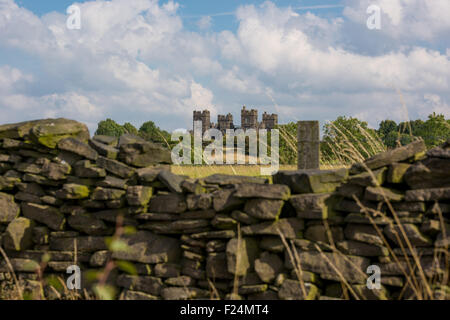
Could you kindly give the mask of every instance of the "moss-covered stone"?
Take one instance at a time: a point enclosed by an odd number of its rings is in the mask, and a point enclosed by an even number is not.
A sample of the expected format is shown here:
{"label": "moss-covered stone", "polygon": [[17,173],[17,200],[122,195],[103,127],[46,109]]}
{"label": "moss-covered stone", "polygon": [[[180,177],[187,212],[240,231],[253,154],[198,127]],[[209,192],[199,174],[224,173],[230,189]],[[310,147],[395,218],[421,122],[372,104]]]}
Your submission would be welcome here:
{"label": "moss-covered stone", "polygon": [[94,160],[95,161],[97,159],[98,155],[97,151],[93,149],[87,144],[77,139],[70,137],[68,138],[62,139],[57,143],[58,149],[71,152],[90,160]]}
{"label": "moss-covered stone", "polygon": [[113,258],[121,260],[132,261],[153,264],[171,262],[175,262],[179,260],[181,253],[180,245],[177,239],[156,235],[153,233],[145,231],[140,231],[135,234],[124,237],[123,240],[126,244],[126,248],[121,249],[113,252]]}
{"label": "moss-covered stone", "polygon": [[184,180],[184,178],[178,175],[173,174],[170,170],[161,170],[158,175],[158,180],[162,182],[171,192],[178,193],[183,193],[183,191],[181,187],[181,185]]}
{"label": "moss-covered stone", "polygon": [[12,190],[16,184],[20,183],[22,181],[18,178],[10,177],[6,177],[0,176],[0,191],[5,190]]}
{"label": "moss-covered stone", "polygon": [[420,247],[429,246],[433,243],[430,238],[422,234],[417,226],[413,224],[402,224],[402,227],[397,226],[389,225],[384,228],[384,233],[388,239],[392,241],[398,246],[400,246],[399,238],[403,247],[407,247],[406,239],[404,239],[402,230],[399,228],[402,228],[412,246]]}
{"label": "moss-covered stone", "polygon": [[238,292],[240,295],[244,295],[262,293],[268,290],[268,285],[266,284],[258,284],[256,285],[244,285],[240,287],[239,286]]}
{"label": "moss-covered stone", "polygon": [[[327,228],[323,225],[312,225],[307,228],[304,235],[306,239],[313,241],[319,241],[325,243],[330,243],[330,240],[328,236]],[[333,240],[335,242],[343,240],[344,237],[342,228],[337,226],[331,226],[330,229]]]}
{"label": "moss-covered stone", "polygon": [[404,195],[401,191],[389,188],[381,187],[367,187],[364,196],[365,200],[372,201],[379,201],[383,202],[387,201],[398,202],[402,201],[404,199]]}
{"label": "moss-covered stone", "polygon": [[26,218],[20,217],[15,219],[9,224],[3,237],[3,246],[7,249],[18,251],[22,251],[28,249],[32,246],[33,231],[34,223],[32,220]]}
{"label": "moss-covered stone", "polygon": [[261,280],[266,283],[271,283],[282,269],[283,267],[283,263],[280,258],[276,254],[272,254],[268,252],[263,252],[260,256],[255,262],[255,266],[254,267],[256,272]]}
{"label": "moss-covered stone", "polygon": [[256,240],[252,238],[242,238],[240,239],[232,239],[228,242],[226,251],[227,257],[227,262],[228,270],[232,275],[242,276],[246,275],[248,271],[254,267],[254,262],[256,258],[259,254],[259,249],[258,244]]}
{"label": "moss-covered stone", "polygon": [[302,219],[294,218],[287,218],[285,219],[280,219],[274,222],[267,222],[249,226],[243,227],[241,230],[243,235],[268,235],[279,236],[279,231],[288,239],[294,239],[302,237],[302,231],[304,228],[304,222]]}
{"label": "moss-covered stone", "polygon": [[287,171],[281,171],[274,175],[273,179],[274,183],[287,185],[291,189],[293,193],[322,193],[333,192],[341,183],[347,179],[348,175],[348,170],[344,168],[345,169],[331,170],[309,170]]}
{"label": "moss-covered stone", "polygon": [[126,191],[119,189],[97,187],[93,192],[91,198],[93,200],[100,200],[104,201],[111,200],[117,200],[119,199],[126,194]]}
{"label": "moss-covered stone", "polygon": [[450,159],[432,158],[428,158],[422,161],[414,163],[406,172],[404,178],[405,181],[411,189],[425,189],[429,188],[450,187]]}
{"label": "moss-covered stone", "polygon": [[15,219],[20,213],[20,209],[19,205],[16,204],[13,196],[5,193],[0,193],[0,223],[8,223]]}
{"label": "moss-covered stone", "polygon": [[350,171],[351,175],[352,174],[365,171],[366,167],[373,170],[395,163],[404,161],[414,157],[421,153],[426,152],[426,146],[423,140],[417,140],[407,145],[397,148],[388,151],[383,153],[378,154],[364,161],[364,165],[358,163],[353,165]]}
{"label": "moss-covered stone", "polygon": [[380,246],[384,244],[382,239],[379,235],[374,227],[370,225],[348,224],[345,228],[344,233],[346,239],[358,241],[366,243]]}
{"label": "moss-covered stone", "polygon": [[[12,258],[8,261],[10,262],[12,267],[15,272],[20,272],[33,273],[37,272],[40,268],[40,266],[38,262],[34,260],[30,259],[16,258]],[[0,272],[10,272],[10,270],[5,260],[1,260],[3,261],[0,261]]]}
{"label": "moss-covered stone", "polygon": [[101,143],[101,142],[94,140],[89,140],[89,144],[93,149],[97,151],[99,155],[103,156],[110,159],[117,159],[119,151],[119,150],[109,145]]}
{"label": "moss-covered stone", "polygon": [[21,206],[23,214],[26,217],[46,225],[50,228],[57,231],[63,230],[66,221],[63,215],[59,210],[53,207],[45,205],[41,205],[32,203],[22,203]]}
{"label": "moss-covered stone", "polygon": [[134,276],[121,274],[117,279],[116,284],[121,287],[131,290],[141,291],[150,294],[158,296],[160,293],[163,286],[162,280],[158,278],[149,276]]}
{"label": "moss-covered stone", "polygon": [[52,149],[56,147],[59,141],[66,138],[75,138],[81,141],[87,142],[89,138],[89,131],[86,125],[73,120],[70,120],[61,118],[59,119],[49,119],[38,121],[32,125],[29,134],[31,140]]}
{"label": "moss-covered stone", "polygon": [[252,183],[263,184],[267,183],[267,179],[262,178],[258,177],[244,176],[231,175],[219,174],[214,174],[199,180],[199,184],[200,183],[225,186],[226,185],[232,185],[244,183]]}
{"label": "moss-covered stone", "polygon": [[109,172],[122,178],[129,178],[134,174],[134,170],[125,164],[115,160],[106,158],[101,156],[99,156],[97,160],[97,165],[102,168]]}
{"label": "moss-covered stone", "polygon": [[16,139],[25,137],[33,126],[34,125],[40,121],[38,120],[34,121],[30,121],[11,124],[8,124],[0,125],[0,139],[7,138],[12,139]]}
{"label": "moss-covered stone", "polygon": [[87,186],[83,185],[70,183],[71,184],[64,184],[62,189],[57,192],[56,193],[56,197],[60,199],[65,199],[69,200],[82,199],[88,198],[90,194],[90,190]]}
{"label": "moss-covered stone", "polygon": [[74,229],[82,232],[89,235],[105,235],[109,232],[108,228],[103,221],[95,218],[88,214],[76,214],[68,217],[68,224]]}
{"label": "moss-covered stone", "polygon": [[198,181],[191,179],[185,179],[181,184],[181,189],[182,187],[183,191],[188,192],[193,194],[198,195],[206,193],[206,189],[203,184]]}
{"label": "moss-covered stone", "polygon": [[210,253],[207,258],[206,263],[206,273],[209,279],[222,279],[229,280],[233,279],[233,275],[229,271],[227,265],[227,255],[224,251],[219,253]]}
{"label": "moss-covered stone", "polygon": [[386,175],[387,167],[386,167],[381,168],[381,169],[373,171],[360,173],[349,178],[349,183],[358,185],[363,186],[381,186],[384,182],[386,178]]}
{"label": "moss-covered stone", "polygon": [[211,222],[211,224],[214,228],[221,229],[234,229],[237,225],[238,222],[234,219],[228,215],[221,214],[216,214]]}
{"label": "moss-covered stone", "polygon": [[365,285],[353,285],[352,287],[355,293],[358,295],[359,299],[372,300],[387,300],[389,296],[388,292],[384,286],[383,287],[382,285],[380,289],[370,289]]}
{"label": "moss-covered stone", "polygon": [[126,197],[129,205],[132,206],[146,206],[149,202],[153,194],[153,189],[152,187],[140,186],[130,186],[129,188],[128,186]]}
{"label": "moss-covered stone", "polygon": [[97,166],[92,163],[88,160],[82,160],[75,163],[74,166],[75,175],[79,178],[101,178],[106,176],[106,170],[103,168]]}
{"label": "moss-covered stone", "polygon": [[[298,251],[299,256],[303,270],[304,270],[319,274],[322,279],[338,281],[342,281],[342,277],[350,283],[362,284],[366,283],[367,275],[365,272],[370,263],[369,259],[357,256],[346,255],[345,258],[341,255],[327,252]],[[291,268],[293,267],[292,263],[289,259],[285,259],[286,266]]]}
{"label": "moss-covered stone", "polygon": [[252,199],[245,203],[244,212],[251,216],[252,216],[258,219],[267,220],[275,220],[279,217],[282,208],[284,204],[284,201],[280,200],[253,199]]}
{"label": "moss-covered stone", "polygon": [[259,198],[275,200],[288,200],[290,196],[290,191],[289,187],[285,185],[269,184],[260,184],[252,183],[254,184],[245,183],[237,185],[236,192],[234,196],[238,198]]}
{"label": "moss-covered stone", "polygon": [[278,293],[279,298],[283,300],[314,300],[318,297],[319,293],[318,288],[314,284],[310,283],[304,283],[304,291],[299,281],[295,280],[287,279],[283,283]]}
{"label": "moss-covered stone", "polygon": [[92,139],[101,143],[109,146],[116,147],[118,143],[118,139],[117,137],[102,135],[94,135]]}
{"label": "moss-covered stone", "polygon": [[118,157],[122,161],[129,165],[136,167],[142,168],[161,163],[168,164],[172,163],[170,150],[160,145],[129,134],[125,134],[119,138],[119,147],[120,151]]}
{"label": "moss-covered stone", "polygon": [[347,240],[345,241],[341,241],[336,244],[339,250],[345,254],[362,256],[369,257],[388,256],[389,252],[387,248],[382,246],[368,244],[363,242]]}
{"label": "moss-covered stone", "polygon": [[411,164],[403,163],[393,163],[389,168],[387,175],[387,180],[389,183],[393,183],[397,184],[405,182],[404,181],[404,176],[408,169],[410,168]]}
{"label": "moss-covered stone", "polygon": [[328,192],[323,194],[305,194],[295,195],[291,197],[290,202],[296,211],[299,218],[312,219],[326,219],[334,217],[338,214],[335,210],[335,207],[339,201],[341,201],[342,197],[329,194]]}

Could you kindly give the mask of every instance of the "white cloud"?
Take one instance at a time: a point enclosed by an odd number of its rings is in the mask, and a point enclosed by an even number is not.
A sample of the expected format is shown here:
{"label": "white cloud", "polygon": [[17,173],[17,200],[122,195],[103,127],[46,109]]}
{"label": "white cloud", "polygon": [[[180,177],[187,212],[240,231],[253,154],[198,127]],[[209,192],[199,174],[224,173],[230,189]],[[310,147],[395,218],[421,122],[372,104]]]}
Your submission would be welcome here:
{"label": "white cloud", "polygon": [[203,30],[211,28],[212,24],[212,17],[210,16],[203,16],[198,20],[197,25],[199,28]]}
{"label": "white cloud", "polygon": [[259,81],[255,76],[246,76],[241,72],[240,72],[238,67],[233,67],[232,70],[228,70],[223,73],[218,80],[218,83],[228,90],[236,92],[243,94],[247,94],[251,95],[256,94],[260,94],[262,90],[261,89]]}
{"label": "white cloud", "polygon": [[[450,20],[444,18],[449,1],[433,1],[435,7],[418,0],[373,0],[383,8],[383,27],[377,38],[366,38],[370,31],[365,26],[367,1],[347,0],[344,17],[327,19],[308,12],[300,14],[289,8],[281,8],[268,1],[261,6],[245,5],[237,9],[238,28],[236,32],[227,30],[217,33],[209,29],[207,33],[186,30],[178,13],[179,5],[172,1],[160,4],[155,0],[129,0],[93,1],[80,4],[82,19],[82,30],[67,30],[65,15],[53,12],[40,18],[9,0],[0,0],[0,47],[30,55],[39,62],[39,72],[17,64],[0,66],[0,108],[3,122],[42,117],[68,117],[88,122],[93,129],[99,120],[109,117],[121,122],[129,121],[138,125],[147,120],[153,120],[166,128],[190,127],[192,110],[209,108],[214,116],[218,113],[237,112],[243,104],[256,107],[263,111],[278,112],[282,121],[306,119],[330,120],[340,115],[358,115],[373,124],[388,117],[406,121],[396,89],[403,93],[411,117],[425,117],[433,111],[449,114],[450,49],[434,46],[435,42],[445,43],[444,34],[450,30]],[[362,38],[382,48],[365,53]],[[360,30],[355,38],[349,39],[348,29]],[[385,39],[400,39],[399,44],[394,41],[383,47]],[[206,18],[201,25],[210,29],[210,20]],[[426,22],[431,25],[425,32],[420,31]]]}
{"label": "white cloud", "polygon": [[23,72],[15,68],[5,65],[7,66],[0,66],[0,93],[7,93],[11,91],[19,91],[25,84],[33,81],[33,76],[29,74],[23,74]]}
{"label": "white cloud", "polygon": [[365,25],[367,18],[366,9],[371,5],[377,5],[381,8],[382,14],[382,23],[381,32],[390,37],[408,39],[433,40],[440,39],[450,32],[450,20],[448,17],[450,10],[450,1],[446,0],[435,0],[431,1],[423,0],[345,0],[346,6],[344,10],[344,15],[351,20]]}
{"label": "white cloud", "polygon": [[439,114],[443,114],[446,118],[450,118],[450,105],[442,100],[441,96],[434,94],[424,94],[423,98],[424,102],[422,106],[422,108],[420,108],[418,112],[420,116],[424,118],[428,116],[430,113],[434,112]]}

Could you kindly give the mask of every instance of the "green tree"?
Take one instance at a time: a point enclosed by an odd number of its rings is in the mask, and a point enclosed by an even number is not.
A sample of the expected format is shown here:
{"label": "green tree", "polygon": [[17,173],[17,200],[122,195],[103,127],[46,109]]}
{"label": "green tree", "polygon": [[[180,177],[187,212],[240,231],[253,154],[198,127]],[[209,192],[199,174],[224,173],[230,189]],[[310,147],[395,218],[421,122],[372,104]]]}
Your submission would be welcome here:
{"label": "green tree", "polygon": [[378,132],[382,137],[387,135],[391,132],[393,131],[397,131],[397,125],[395,121],[391,120],[384,120],[382,121],[381,121]]}
{"label": "green tree", "polygon": [[127,122],[127,123],[124,124],[123,127],[126,132],[126,133],[136,135],[138,135],[138,131],[132,124]]}
{"label": "green tree", "polygon": [[431,148],[440,145],[450,138],[450,121],[445,119],[444,114],[438,114],[434,113],[428,116],[428,120],[424,122],[421,126],[414,131],[414,135],[418,136],[423,138],[428,148]]}
{"label": "green tree", "polygon": [[158,143],[160,143],[167,146],[167,143],[172,144],[170,140],[171,140],[171,135],[166,131],[162,130],[158,127],[157,127],[153,121],[146,121],[140,128],[138,132],[140,136],[146,140],[151,141]]}
{"label": "green tree", "polygon": [[99,122],[97,130],[95,134],[98,135],[102,135],[119,137],[125,133],[125,129],[120,125],[113,120],[108,118],[108,119]]}
{"label": "green tree", "polygon": [[401,141],[401,135],[397,130],[393,130],[382,136],[383,141],[386,146],[390,148],[394,148],[398,146],[397,143],[397,141]]}
{"label": "green tree", "polygon": [[384,144],[389,147],[394,148],[399,137],[398,131],[398,127],[395,121],[391,120],[383,120],[380,124],[378,131],[378,133]]}
{"label": "green tree", "polygon": [[323,141],[321,145],[322,161],[330,163],[349,163],[363,160],[386,149],[376,130],[369,128],[368,123],[352,117],[340,116],[335,120],[324,125],[323,129],[324,133]]}
{"label": "green tree", "polygon": [[429,115],[427,121],[420,120],[416,120],[405,122],[401,122],[395,129],[389,122],[391,120],[387,120],[380,123],[380,127],[378,131],[385,145],[391,148],[397,147],[399,145],[405,145],[410,143],[417,137],[423,138],[427,147],[430,148],[440,145],[450,137],[450,120],[445,119],[444,115],[434,113]]}

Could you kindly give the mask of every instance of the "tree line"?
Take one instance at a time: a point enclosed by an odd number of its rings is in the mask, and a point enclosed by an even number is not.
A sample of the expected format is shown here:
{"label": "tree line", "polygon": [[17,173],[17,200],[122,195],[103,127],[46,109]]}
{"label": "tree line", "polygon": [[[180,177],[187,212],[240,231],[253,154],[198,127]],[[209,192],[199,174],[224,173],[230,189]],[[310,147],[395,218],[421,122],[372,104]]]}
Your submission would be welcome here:
{"label": "tree line", "polygon": [[[385,120],[380,123],[378,129],[374,129],[369,127],[367,122],[351,117],[340,116],[336,120],[323,124],[323,134],[320,146],[321,152],[321,160],[323,164],[346,164],[360,161],[383,151],[408,144],[415,140],[420,138],[424,140],[427,148],[432,148],[440,145],[450,138],[450,120],[445,118],[443,114],[433,113],[429,115],[427,120],[415,120],[397,123],[392,120]],[[286,164],[297,164],[297,150],[291,146],[296,145],[297,127],[296,123],[291,122],[285,125],[280,125],[280,162]]]}
{"label": "tree line", "polygon": [[95,133],[97,135],[103,135],[110,136],[119,137],[125,134],[132,134],[140,137],[146,140],[161,144],[165,146],[171,146],[171,134],[168,132],[157,127],[153,121],[148,121],[142,124],[139,129],[138,129],[128,122],[122,125],[119,124],[113,120],[108,118],[108,119],[99,122],[98,127]]}
{"label": "tree line", "polygon": [[[450,121],[442,114],[431,113],[426,120],[415,120],[397,123],[392,120],[385,120],[380,123],[378,129],[370,128],[366,122],[353,117],[340,116],[336,120],[323,124],[323,134],[320,146],[322,164],[338,165],[351,163],[365,159],[373,155],[386,150],[408,144],[418,138],[422,138],[428,148],[438,146],[450,138]],[[147,121],[138,129],[129,123],[121,125],[111,119],[107,119],[98,123],[98,128],[95,134],[119,137],[124,134],[133,134],[141,137],[146,140],[156,142],[171,148],[179,142],[171,141],[171,134],[155,125],[154,121]],[[297,161],[297,125],[294,121],[277,127],[280,133],[279,150],[281,164],[290,164],[295,165]],[[270,132],[268,139],[270,142]]]}

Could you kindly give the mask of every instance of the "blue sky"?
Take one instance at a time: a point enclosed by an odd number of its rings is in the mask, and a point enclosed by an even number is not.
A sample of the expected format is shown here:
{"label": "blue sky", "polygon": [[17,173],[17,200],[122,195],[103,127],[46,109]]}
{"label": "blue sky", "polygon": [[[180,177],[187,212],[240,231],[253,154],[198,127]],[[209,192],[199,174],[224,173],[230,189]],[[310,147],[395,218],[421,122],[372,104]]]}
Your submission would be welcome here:
{"label": "blue sky", "polygon": [[[181,15],[190,17],[194,16],[225,15],[235,11],[241,4],[252,5],[259,5],[266,1],[257,0],[249,1],[234,0],[222,1],[200,0],[186,0],[178,2],[181,4],[180,11]],[[290,6],[299,10],[308,10],[312,12],[316,12],[325,10],[335,14],[339,14],[344,6],[342,2],[338,0],[333,1],[327,0],[320,1],[314,0],[299,0],[295,1],[287,0],[277,0],[273,2],[278,6]],[[34,0],[19,0],[15,2],[20,6],[24,7],[40,16],[51,11],[65,12],[67,7],[75,3],[90,2],[88,1],[54,0],[42,0],[38,1]],[[331,6],[328,8],[318,8],[322,6]],[[312,8],[317,6],[317,8]]]}
{"label": "blue sky", "polygon": [[[215,31],[219,31],[227,29],[235,29],[238,25],[233,13],[235,12],[237,8],[243,4],[250,5],[260,5],[267,0],[250,1],[232,0],[223,1],[205,0],[188,0],[184,1],[180,1],[180,8],[179,12],[187,28],[195,29],[197,27],[195,22],[200,18],[210,16],[215,18],[211,28]],[[309,11],[322,16],[335,17],[340,15],[344,6],[341,1],[335,1],[325,0],[321,1],[313,0],[299,0],[295,1],[287,0],[277,0],[273,2],[279,6],[291,6],[295,11],[300,12]],[[81,3],[89,1],[54,0],[17,0],[17,4],[31,11],[37,15],[41,16],[50,12],[54,11],[65,13],[67,8],[74,3]]]}
{"label": "blue sky", "polygon": [[[339,0],[214,1],[200,0],[177,1],[138,0],[76,1],[81,11],[81,30],[69,30],[66,25],[67,18],[66,9],[75,2],[63,0],[0,0],[0,101],[1,123],[49,117],[66,117],[85,122],[93,132],[99,120],[111,118],[121,123],[130,122],[138,126],[147,120],[153,120],[165,129],[190,128],[193,110],[209,108],[214,120],[218,114],[233,113],[236,124],[240,124],[239,112],[242,105],[256,108],[261,112],[278,113],[281,123],[302,120],[320,120],[322,125],[340,115],[359,117],[375,128],[381,120],[388,118],[398,121],[421,118],[425,119],[430,112],[438,112],[450,117],[450,18],[450,0]],[[381,29],[371,30],[367,27],[367,8],[374,4],[380,8]]]}

